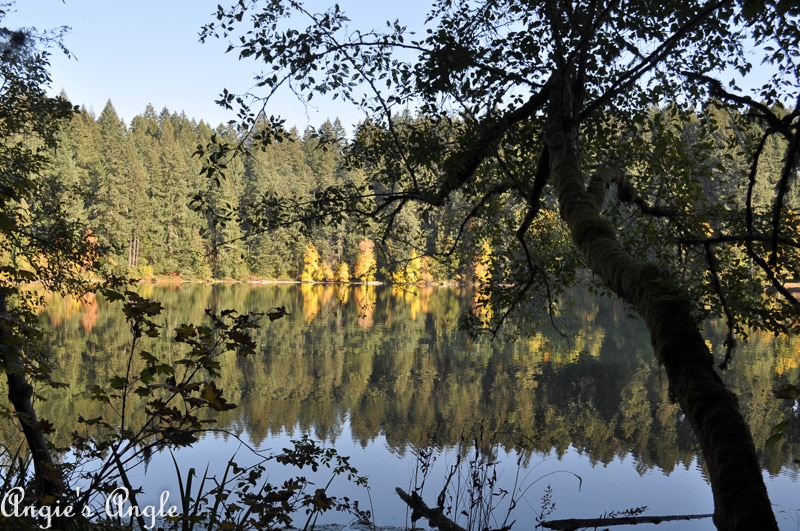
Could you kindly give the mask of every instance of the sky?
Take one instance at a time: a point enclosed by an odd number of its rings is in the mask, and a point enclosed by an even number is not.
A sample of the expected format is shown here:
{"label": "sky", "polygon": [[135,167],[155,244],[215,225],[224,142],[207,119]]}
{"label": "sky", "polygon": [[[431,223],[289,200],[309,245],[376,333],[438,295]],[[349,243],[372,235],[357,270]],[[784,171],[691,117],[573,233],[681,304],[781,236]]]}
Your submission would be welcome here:
{"label": "sky", "polygon": [[[43,30],[67,26],[71,28],[64,38],[64,44],[75,57],[70,59],[54,48],[51,59],[52,92],[59,93],[63,90],[74,104],[84,106],[98,115],[110,99],[119,116],[128,124],[151,103],[158,113],[164,108],[216,126],[235,118],[235,112],[227,111],[213,103],[225,87],[232,92],[244,92],[251,88],[257,68],[252,62],[239,62],[235,53],[225,54],[227,43],[216,40],[199,43],[198,34],[202,25],[212,21],[218,2],[226,7],[235,1],[229,0],[17,0],[1,24],[8,28],[31,27]],[[291,94],[283,94],[267,112],[285,117],[288,125],[303,130],[307,126],[319,126],[327,119],[339,118],[347,130],[363,119],[363,113],[342,103],[315,97],[307,108]],[[384,0],[337,0],[343,10],[350,15],[354,25],[366,23],[379,28],[387,20],[411,16],[412,20],[422,21],[430,4],[427,0],[406,0],[399,2]],[[335,0],[307,0],[306,5],[320,10],[332,4]]]}
{"label": "sky", "polygon": [[[51,58],[52,91],[57,94],[63,90],[74,104],[84,106],[98,115],[110,99],[119,116],[128,124],[150,104],[159,112],[166,107],[171,112],[184,112],[190,119],[204,120],[213,126],[235,119],[235,112],[225,110],[213,102],[225,88],[235,93],[245,92],[253,87],[253,80],[258,68],[253,62],[239,62],[235,52],[225,54],[227,43],[212,39],[201,45],[198,39],[200,28],[214,19],[217,3],[228,6],[236,0],[17,0],[0,25],[10,28],[31,27],[43,30],[67,26],[71,28],[62,41],[74,57],[68,57],[55,49]],[[320,11],[337,2],[351,18],[353,28],[380,28],[389,20],[397,20],[413,28],[421,28],[431,2],[426,0],[305,0],[308,9]],[[280,93],[266,112],[284,117],[287,125],[303,130],[308,126],[319,126],[327,119],[339,118],[347,131],[365,118],[362,112],[340,101],[335,101],[316,95],[309,106],[304,106],[293,94]]]}

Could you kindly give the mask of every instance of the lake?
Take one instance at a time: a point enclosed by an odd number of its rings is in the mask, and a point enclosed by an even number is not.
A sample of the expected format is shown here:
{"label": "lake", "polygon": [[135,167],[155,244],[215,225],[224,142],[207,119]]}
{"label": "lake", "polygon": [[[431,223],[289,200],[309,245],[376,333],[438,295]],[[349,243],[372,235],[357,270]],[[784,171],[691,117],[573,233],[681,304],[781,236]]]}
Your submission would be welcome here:
{"label": "lake", "polygon": [[[166,309],[156,320],[169,330],[183,323],[205,323],[205,310],[264,311],[283,305],[290,315],[260,324],[257,353],[245,358],[225,357],[216,383],[237,409],[220,415],[218,426],[229,434],[208,434],[193,447],[175,453],[183,476],[193,466],[198,473],[220,474],[231,455],[241,466],[256,460],[234,435],[251,447],[279,450],[304,434],[333,447],[369,479],[369,492],[337,478],[332,491],[358,500],[362,509],[371,509],[379,526],[406,526],[411,514],[395,493],[395,486],[407,490],[422,482],[421,459],[429,465],[422,496],[432,506],[451,467],[460,464],[451,484],[461,484],[461,495],[448,497],[448,503],[464,505],[473,473],[487,473],[482,482],[508,491],[508,496],[490,496],[498,505],[489,526],[501,526],[511,495],[518,499],[511,517],[517,529],[532,529],[549,487],[555,507],[547,519],[598,517],[609,512],[647,506],[644,515],[697,514],[713,512],[711,494],[691,429],[668,396],[666,379],[656,364],[645,329],[619,302],[576,291],[572,314],[559,322],[568,339],[549,327],[516,342],[471,338],[456,327],[459,315],[470,308],[472,296],[464,287],[416,287],[404,291],[378,286],[207,284],[147,285],[138,288],[142,294],[161,302]],[[55,356],[56,379],[69,383],[68,399],[52,399],[38,405],[41,416],[56,423],[55,439],[63,445],[76,427],[78,414],[88,418],[104,414],[100,403],[88,399],[86,389],[123,371],[131,336],[121,309],[98,300],[52,299],[42,318],[50,330],[50,347]],[[722,376],[738,395],[762,457],[764,473],[782,530],[800,528],[797,447],[786,440],[765,447],[771,428],[797,412],[796,403],[774,399],[773,390],[784,382],[798,382],[799,342],[754,334],[737,352],[731,369]],[[165,491],[178,503],[176,473],[169,453],[158,453],[133,476],[152,501]],[[164,338],[143,342],[142,347],[166,359],[175,359],[182,347]],[[713,529],[710,519],[662,524],[657,529]],[[714,352],[721,353],[724,328],[709,322],[705,331]],[[494,466],[468,469],[476,452],[493,457]],[[350,515],[330,515],[323,522],[348,523]],[[271,468],[271,481],[285,472]]]}

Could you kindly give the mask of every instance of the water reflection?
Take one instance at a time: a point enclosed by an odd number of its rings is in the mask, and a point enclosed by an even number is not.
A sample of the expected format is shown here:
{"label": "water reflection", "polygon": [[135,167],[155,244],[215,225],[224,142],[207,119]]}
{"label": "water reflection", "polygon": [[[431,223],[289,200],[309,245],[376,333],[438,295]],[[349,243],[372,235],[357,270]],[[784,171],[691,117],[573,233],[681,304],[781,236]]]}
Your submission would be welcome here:
{"label": "water reflection", "polygon": [[[517,343],[471,339],[457,329],[458,315],[473,306],[473,295],[461,288],[418,288],[402,290],[376,286],[300,285],[142,285],[142,294],[162,302],[166,309],[161,321],[167,330],[186,322],[203,323],[205,308],[262,311],[284,305],[290,316],[264,324],[258,335],[260,355],[237,359],[232,355],[225,358],[218,384],[239,408],[220,417],[221,426],[246,436],[254,445],[272,445],[291,434],[310,433],[336,444],[342,454],[354,453],[380,473],[390,462],[402,464],[390,487],[407,485],[418,449],[433,443],[445,453],[480,431],[485,449],[501,448],[521,457],[542,476],[551,464],[579,475],[604,477],[579,493],[567,477],[569,500],[560,500],[560,517],[597,516],[601,511],[645,504],[634,499],[646,483],[652,491],[664,482],[674,488],[684,480],[697,482],[705,508],[689,509],[685,499],[665,512],[710,512],[710,492],[704,483],[692,431],[668,396],[666,380],[654,362],[645,329],[619,304],[584,293],[575,294],[574,310],[559,326],[572,334],[567,341],[548,327]],[[121,372],[130,338],[122,312],[99,299],[89,298],[80,301],[53,300],[41,318],[51,326],[50,344],[59,373],[55,378],[69,383],[69,400],[54,398],[39,405],[42,417],[63,422],[56,426],[57,444],[65,444],[79,414],[89,418],[102,414],[100,403],[89,401],[84,390]],[[778,403],[771,394],[778,381],[798,381],[798,342],[755,335],[740,351],[725,378],[738,394],[763,458],[765,472],[776,479],[796,481],[797,470],[789,441],[763,447],[772,427],[790,414],[791,404]],[[146,346],[153,354],[170,359],[178,347],[166,337]],[[724,330],[710,323],[706,332],[713,346],[722,345]],[[205,451],[219,454],[220,440],[203,441]],[[604,490],[612,486],[622,495],[609,499]],[[584,510],[578,514],[567,512],[565,506]],[[773,499],[785,495],[770,488]],[[531,504],[538,505],[538,490]]]}

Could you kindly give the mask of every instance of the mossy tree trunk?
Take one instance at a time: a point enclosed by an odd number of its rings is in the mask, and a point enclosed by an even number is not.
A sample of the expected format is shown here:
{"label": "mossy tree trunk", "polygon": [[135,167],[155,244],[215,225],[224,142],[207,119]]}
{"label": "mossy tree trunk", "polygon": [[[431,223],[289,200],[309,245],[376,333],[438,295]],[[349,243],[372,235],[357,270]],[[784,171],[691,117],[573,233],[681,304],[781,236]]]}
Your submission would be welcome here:
{"label": "mossy tree trunk", "polygon": [[600,213],[597,199],[587,191],[587,177],[582,171],[580,161],[579,128],[572,100],[572,82],[560,72],[552,79],[546,136],[551,166],[550,175],[557,194],[560,212],[589,267],[610,289],[633,307],[646,323],[657,358],[666,371],[671,392],[689,421],[699,441],[709,474],[715,505],[714,522],[719,530],[763,530],[778,529],[763,480],[760,465],[749,429],[739,409],[736,397],[724,384],[714,369],[712,356],[690,311],[690,304],[669,274],[654,264],[637,259],[621,246],[611,225]]}

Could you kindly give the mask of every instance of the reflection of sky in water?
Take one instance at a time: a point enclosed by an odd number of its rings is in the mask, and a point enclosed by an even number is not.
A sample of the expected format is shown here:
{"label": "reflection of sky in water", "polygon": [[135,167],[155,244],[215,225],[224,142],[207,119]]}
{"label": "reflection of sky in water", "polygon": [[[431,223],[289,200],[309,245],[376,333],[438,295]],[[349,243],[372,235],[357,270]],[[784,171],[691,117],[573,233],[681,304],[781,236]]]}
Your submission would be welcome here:
{"label": "reflection of sky in water", "polygon": [[[526,490],[509,520],[518,522],[515,528],[533,528],[544,490],[550,484],[557,509],[547,518],[552,519],[600,517],[605,512],[647,506],[646,516],[681,514],[706,514],[714,511],[711,491],[696,461],[690,467],[677,467],[668,475],[658,468],[650,468],[640,475],[633,457],[618,458],[605,465],[592,463],[589,457],[571,447],[560,459],[556,455],[534,454],[518,479],[518,490]],[[350,456],[352,465],[369,478],[370,493],[339,478],[332,485],[330,493],[359,500],[362,509],[370,509],[370,497],[376,523],[380,526],[406,526],[410,513],[395,492],[396,486],[408,491],[412,485],[416,464],[414,453],[410,450],[401,455],[390,449],[381,435],[365,447],[350,437],[349,424],[345,423],[335,445],[340,455]],[[233,438],[210,434],[193,447],[176,453],[184,480],[189,469],[194,467],[198,475],[192,483],[196,488],[207,465],[210,475],[221,477],[228,459],[236,452],[236,463],[243,467],[257,459]],[[132,473],[132,483],[143,485],[148,494],[140,503],[158,505],[158,498],[163,490],[170,490],[170,503],[179,504],[175,469],[169,453],[160,453],[153,456],[146,473],[142,470]],[[797,478],[784,476],[765,477],[781,529],[795,529],[800,512]],[[455,450],[449,449],[437,456],[427,480],[424,498],[429,505],[434,505],[446,471],[455,463]],[[498,471],[502,488],[511,489],[517,472],[515,455],[500,451]],[[714,529],[710,519],[688,521],[664,522],[658,525],[658,530],[703,530]],[[300,438],[300,433],[283,433],[267,438],[263,447],[277,452],[290,445],[290,440]],[[270,481],[276,484],[289,477],[281,465],[268,465]],[[354,519],[350,515],[331,514],[321,519],[320,523],[349,523]],[[330,476],[304,469],[301,473],[323,485]],[[497,527],[501,525],[508,502],[499,504]],[[420,522],[419,527],[427,527],[427,522]]]}
{"label": "reflection of sky in water", "polygon": [[[570,327],[579,331],[569,348],[562,349],[547,335],[514,344],[467,342],[448,326],[445,317],[456,318],[459,298],[449,290],[432,291],[425,296],[404,298],[384,289],[372,291],[381,304],[340,306],[333,286],[207,287],[181,287],[181,293],[159,291],[156,298],[167,298],[176,312],[167,323],[190,322],[207,307],[262,308],[286,303],[292,315],[269,326],[264,356],[242,366],[244,389],[259,387],[277,402],[276,412],[265,402],[239,400],[242,416],[227,426],[241,432],[252,418],[254,437],[260,437],[271,426],[316,425],[337,437],[331,444],[370,480],[372,508],[366,492],[338,478],[330,492],[359,500],[362,509],[373,509],[378,525],[404,526],[410,513],[394,491],[397,486],[409,491],[416,466],[413,449],[406,444],[425,435],[425,429],[415,429],[442,417],[442,440],[458,440],[453,427],[466,420],[490,418],[493,406],[500,412],[497,418],[523,422],[518,415],[549,406],[565,411],[554,425],[556,434],[584,428],[584,420],[564,405],[591,404],[587,426],[601,431],[599,438],[586,432],[573,439],[556,438],[560,448],[572,439],[572,445],[559,460],[554,452],[533,454],[519,484],[527,493],[515,509],[516,529],[532,529],[545,487],[551,484],[557,508],[549,519],[597,517],[608,511],[648,506],[647,515],[711,513],[712,493],[691,450],[694,446],[683,421],[675,428],[679,413],[671,407],[647,402],[651,394],[657,398],[663,383],[657,369],[646,368],[653,360],[647,336],[640,323],[626,319],[620,305],[583,300],[581,314]],[[176,452],[182,479],[194,467],[196,489],[208,464],[210,474],[220,477],[232,453],[241,467],[257,461],[234,438],[210,434],[193,447]],[[97,311],[99,321],[90,333],[73,315],[70,329],[76,331],[75,352],[87,351],[98,357],[128,331],[118,312]],[[170,490],[170,503],[179,504],[175,467],[168,452],[154,455],[147,468],[131,472],[133,484],[143,486],[148,494],[140,503],[155,504],[163,490]],[[781,528],[798,530],[800,507],[797,471],[785,466],[779,476],[766,478]],[[775,353],[765,349],[766,358],[756,358],[754,377],[735,370],[728,375],[737,391],[743,389],[754,398],[763,397],[749,388],[754,381],[768,384],[765,392],[770,398]],[[423,497],[433,505],[448,469],[456,461],[453,448],[437,459]],[[798,360],[795,344],[780,344],[780,356],[783,378],[795,378]],[[302,436],[298,428],[292,434],[265,435],[262,446],[276,452]],[[499,469],[504,488],[510,488],[517,469],[514,455],[503,455]],[[659,524],[658,529],[713,529],[710,519]],[[663,422],[668,437],[676,437],[681,449],[676,454],[661,448]],[[765,340],[742,347],[741,360],[773,344]],[[270,464],[270,481],[275,484],[288,477],[285,467]],[[625,452],[621,437],[632,435],[641,439],[634,454]],[[364,408],[363,394],[377,398],[376,409]],[[670,475],[645,463],[670,463]],[[425,319],[412,319],[410,309],[416,302]],[[622,400],[627,400],[622,418],[611,411]],[[360,315],[371,311],[371,328],[366,329]],[[55,410],[44,418],[75,415]],[[74,363],[65,356],[64,367],[80,366],[82,358]],[[299,397],[300,405],[284,400],[284,395]],[[335,521],[345,523],[353,517],[336,514]],[[350,301],[364,296],[350,289]],[[384,397],[400,396],[399,406]],[[459,411],[433,411],[442,405]],[[710,326],[709,337],[722,337]],[[753,409],[766,407],[756,399]],[[646,424],[657,413],[658,423]],[[273,367],[275,375],[259,369]],[[79,380],[77,388],[92,383]],[[322,486],[330,476],[316,480]],[[767,421],[767,428],[781,419]]]}

